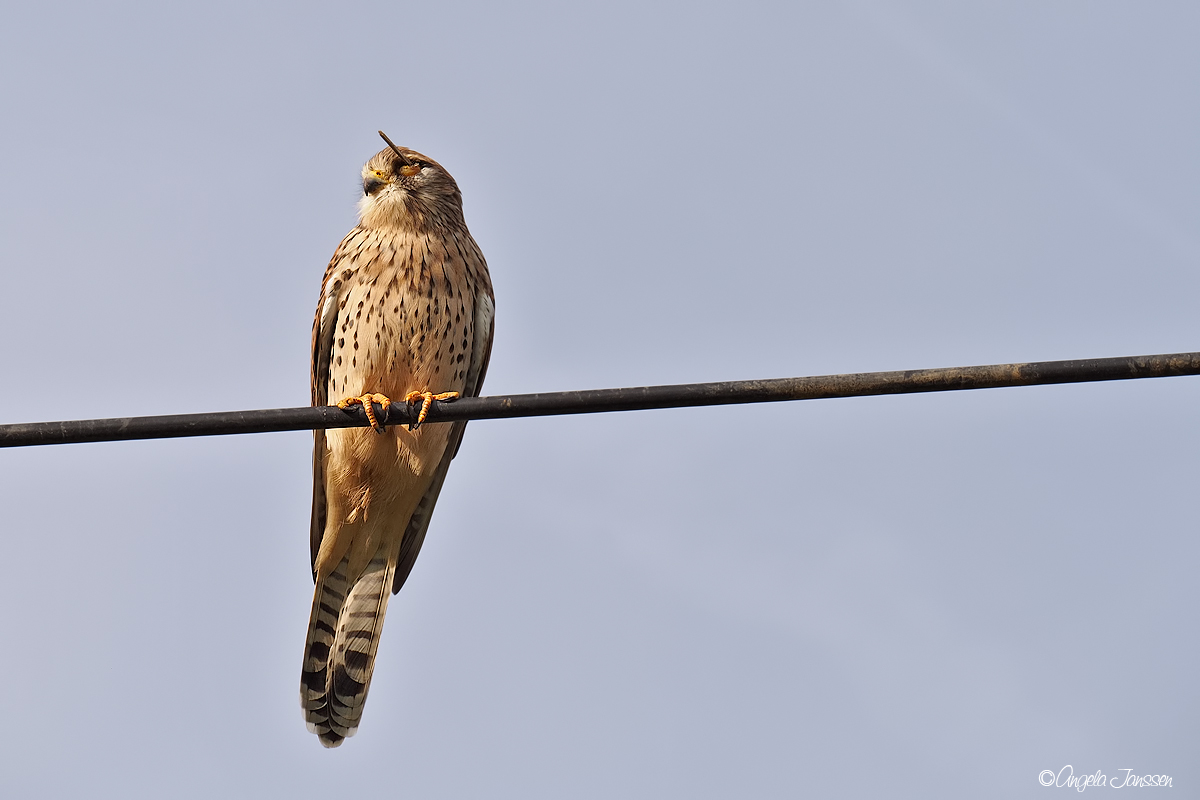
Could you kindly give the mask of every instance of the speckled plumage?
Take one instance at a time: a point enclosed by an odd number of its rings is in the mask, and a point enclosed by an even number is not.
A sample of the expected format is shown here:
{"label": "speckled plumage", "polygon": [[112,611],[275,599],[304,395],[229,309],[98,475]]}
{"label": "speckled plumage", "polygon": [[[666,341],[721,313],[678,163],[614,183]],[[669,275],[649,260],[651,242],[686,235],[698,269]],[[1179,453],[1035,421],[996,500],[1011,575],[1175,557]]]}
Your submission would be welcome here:
{"label": "speckled plumage", "polygon": [[[359,205],[360,223],[342,240],[326,271],[313,330],[313,405],[328,405],[348,397],[380,392],[398,403],[410,392],[458,392],[465,397],[479,394],[491,349],[494,300],[485,260],[463,221],[460,192],[453,178],[436,162],[408,148],[385,149],[363,167],[364,196]],[[465,423],[430,424],[412,430],[396,425],[380,434],[367,427],[315,432],[311,552],[316,587],[302,670],[301,700],[308,726],[326,746],[334,747],[357,730],[389,597],[403,585],[419,550],[449,464],[460,444]]]}

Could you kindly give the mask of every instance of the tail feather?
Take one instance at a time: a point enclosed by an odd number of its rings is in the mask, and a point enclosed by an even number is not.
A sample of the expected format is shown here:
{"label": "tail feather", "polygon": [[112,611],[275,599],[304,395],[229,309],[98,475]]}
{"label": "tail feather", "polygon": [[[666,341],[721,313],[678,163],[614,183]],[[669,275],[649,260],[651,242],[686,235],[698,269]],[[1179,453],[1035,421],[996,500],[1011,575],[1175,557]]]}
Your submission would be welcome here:
{"label": "tail feather", "polygon": [[301,702],[309,730],[317,734],[325,747],[335,747],[357,730],[368,690],[395,569],[395,557],[390,558],[386,547],[380,547],[361,574],[352,582],[347,574],[349,559],[344,559],[334,571],[317,583],[306,644],[301,681]]}

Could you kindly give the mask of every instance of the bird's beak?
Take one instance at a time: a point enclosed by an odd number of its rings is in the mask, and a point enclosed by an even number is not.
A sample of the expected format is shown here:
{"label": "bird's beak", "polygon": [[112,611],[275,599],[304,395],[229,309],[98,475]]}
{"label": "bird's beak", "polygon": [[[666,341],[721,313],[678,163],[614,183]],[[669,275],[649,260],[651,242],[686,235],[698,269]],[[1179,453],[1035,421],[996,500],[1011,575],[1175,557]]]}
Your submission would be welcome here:
{"label": "bird's beak", "polygon": [[364,195],[371,195],[375,193],[385,186],[388,182],[380,171],[372,171],[363,179],[363,185]]}

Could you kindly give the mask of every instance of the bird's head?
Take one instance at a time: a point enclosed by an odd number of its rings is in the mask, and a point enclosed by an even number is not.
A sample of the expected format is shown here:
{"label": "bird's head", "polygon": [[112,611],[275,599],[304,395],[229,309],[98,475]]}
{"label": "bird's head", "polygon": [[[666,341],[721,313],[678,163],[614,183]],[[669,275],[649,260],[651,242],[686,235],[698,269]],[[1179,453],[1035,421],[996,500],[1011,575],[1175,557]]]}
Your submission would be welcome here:
{"label": "bird's head", "polygon": [[359,203],[360,224],[368,228],[394,227],[419,229],[430,226],[462,225],[461,193],[454,179],[440,164],[412,149],[396,146],[380,131],[388,147],[373,156],[362,168],[363,196]]}

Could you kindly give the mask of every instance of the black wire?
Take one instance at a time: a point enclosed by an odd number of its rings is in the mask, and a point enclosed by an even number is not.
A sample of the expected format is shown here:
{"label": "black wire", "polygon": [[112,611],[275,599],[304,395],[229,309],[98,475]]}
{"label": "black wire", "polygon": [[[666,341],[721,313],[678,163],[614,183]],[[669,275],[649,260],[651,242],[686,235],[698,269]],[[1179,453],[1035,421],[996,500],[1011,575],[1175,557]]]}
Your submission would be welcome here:
{"label": "black wire", "polygon": [[[593,390],[472,398],[434,404],[425,424],[457,420],[490,419],[799,400],[1150,378],[1200,374],[1200,353],[1188,353],[823,376]],[[333,407],[313,407],[0,425],[0,447],[4,447],[252,433],[367,426],[366,414],[358,406],[343,410]],[[385,424],[408,424],[415,416],[409,407],[399,401],[388,410]]]}

